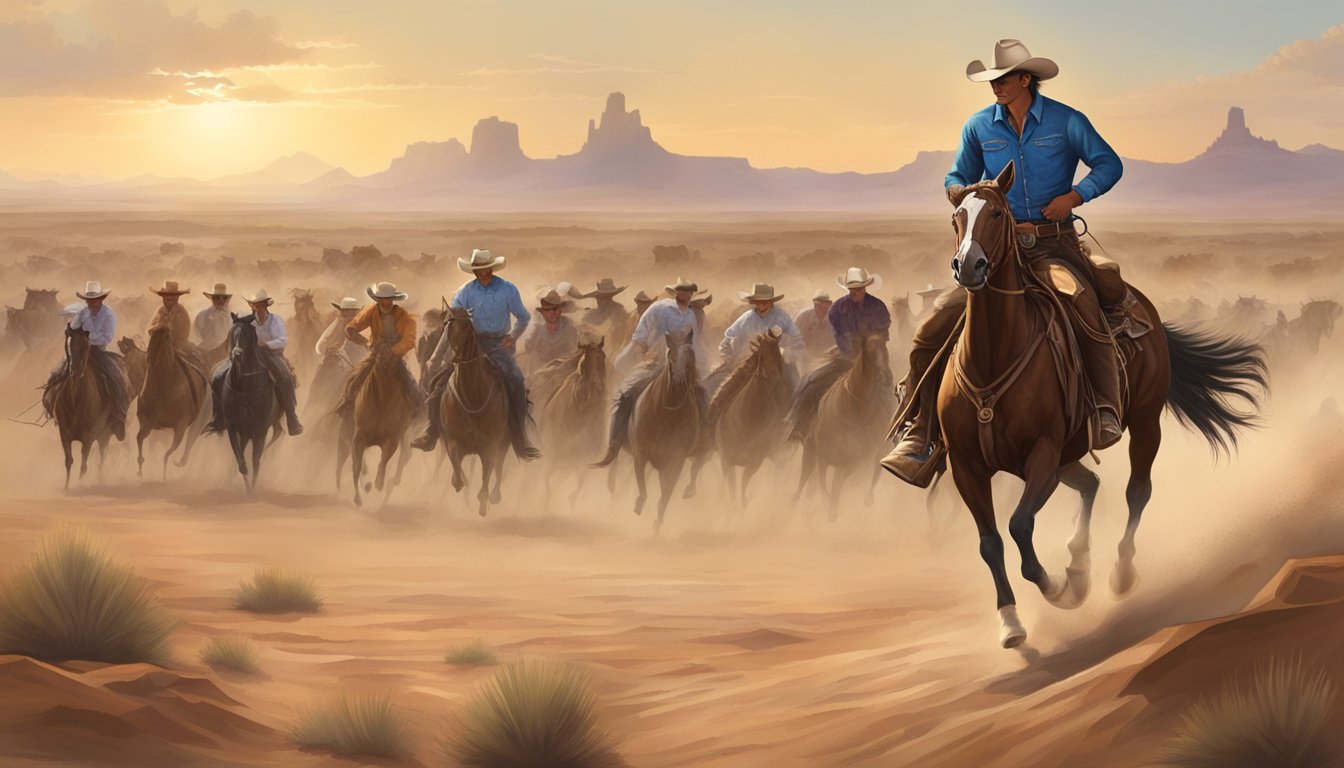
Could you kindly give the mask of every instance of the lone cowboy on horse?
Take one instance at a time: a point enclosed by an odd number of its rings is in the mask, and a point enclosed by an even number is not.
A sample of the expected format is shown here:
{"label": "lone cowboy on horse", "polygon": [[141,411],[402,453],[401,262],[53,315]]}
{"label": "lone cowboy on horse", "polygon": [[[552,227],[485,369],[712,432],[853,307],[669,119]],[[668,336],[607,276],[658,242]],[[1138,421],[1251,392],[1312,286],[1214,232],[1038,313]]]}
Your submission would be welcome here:
{"label": "lone cowboy on horse", "polygon": [[[262,360],[275,388],[277,400],[286,413],[288,435],[296,436],[304,431],[296,413],[296,386],[290,366],[284,355],[288,342],[286,327],[281,317],[269,311],[273,301],[264,288],[244,299],[253,312],[253,320]],[[214,407],[212,419],[206,431],[212,433],[223,432],[226,428],[222,406],[223,387],[232,363],[227,357],[214,371],[211,381]]]}
{"label": "lone cowboy on horse", "polygon": [[[415,347],[417,323],[413,317],[395,302],[407,300],[408,294],[398,291],[393,283],[381,282],[367,288],[366,292],[375,303],[368,305],[345,324],[344,332],[347,340],[362,347],[373,349],[373,353],[359,362],[347,381],[340,403],[334,409],[340,414],[353,407],[355,399],[374,366],[385,356],[395,357],[398,362],[397,368],[412,409],[418,408],[424,402],[421,391],[403,357]],[[370,338],[366,340],[362,334],[365,329],[370,329]]]}
{"label": "lone cowboy on horse", "polygon": [[171,332],[174,349],[182,360],[204,372],[206,365],[200,349],[190,341],[192,321],[186,309],[180,302],[180,297],[191,291],[187,288],[181,288],[176,281],[165,280],[160,288],[151,288],[150,291],[160,296],[163,302],[153,315],[148,331],[166,325]]}
{"label": "lone cowboy on horse", "polygon": [[[1040,83],[1057,75],[1058,67],[1052,60],[1032,56],[1019,40],[999,40],[992,69],[975,60],[966,69],[970,82],[990,82],[996,102],[971,116],[963,128],[960,146],[945,183],[948,201],[959,206],[966,186],[995,177],[1012,161],[1022,182],[1010,187],[1007,198],[1016,226],[1016,244],[1023,262],[1037,274],[1044,273],[1064,301],[1091,385],[1095,410],[1092,448],[1099,449],[1113,445],[1121,436],[1121,372],[1104,310],[1125,300],[1126,288],[1116,269],[1096,269],[1082,249],[1073,225],[1072,209],[1109,191],[1122,176],[1122,161],[1081,112],[1039,94]],[[880,463],[902,480],[925,488],[931,481],[937,453],[935,399],[946,357],[941,355],[966,309],[966,290],[953,286],[936,299],[932,314],[922,322],[913,339],[909,373],[903,383],[902,415],[915,414],[896,447]],[[1073,181],[1079,160],[1089,167],[1090,173],[1075,185]],[[983,254],[958,254],[959,258],[984,260]]]}
{"label": "lone cowboy on horse", "polygon": [[[90,358],[103,390],[109,397],[112,409],[108,419],[112,434],[119,440],[125,440],[125,422],[130,400],[129,386],[120,355],[107,351],[106,346],[114,340],[116,332],[116,318],[114,312],[103,303],[110,291],[102,289],[99,281],[88,281],[84,291],[76,291],[76,295],[86,303],[70,322],[69,327],[89,332]],[[46,402],[48,393],[69,375],[69,363],[66,359],[52,373],[44,388],[44,404],[50,416],[52,412],[51,404]]]}
{"label": "lone cowboy on horse", "polygon": [[[501,373],[509,400],[509,425],[511,441],[517,457],[528,460],[540,455],[528,438],[527,427],[530,417],[528,395],[524,376],[515,359],[513,351],[519,338],[527,328],[531,318],[515,284],[494,275],[506,265],[506,256],[494,257],[489,250],[475,249],[470,260],[458,259],[458,266],[463,271],[473,275],[473,279],[462,285],[450,301],[451,308],[469,310],[476,337],[482,351]],[[438,443],[440,432],[440,402],[446,388],[448,375],[435,375],[443,369],[452,352],[448,334],[444,332],[430,360],[431,386],[427,430],[412,443],[413,447],[432,452]],[[510,331],[510,315],[513,319]]]}
{"label": "lone cowboy on horse", "polygon": [[738,292],[740,300],[750,306],[726,330],[718,349],[722,358],[719,367],[706,378],[705,389],[714,394],[726,377],[752,354],[754,341],[762,334],[770,332],[774,328],[779,328],[783,348],[789,351],[792,358],[785,368],[790,387],[796,385],[798,376],[797,367],[799,359],[804,353],[804,342],[800,331],[788,313],[775,305],[785,296],[776,293],[772,284],[754,284],[751,292]]}

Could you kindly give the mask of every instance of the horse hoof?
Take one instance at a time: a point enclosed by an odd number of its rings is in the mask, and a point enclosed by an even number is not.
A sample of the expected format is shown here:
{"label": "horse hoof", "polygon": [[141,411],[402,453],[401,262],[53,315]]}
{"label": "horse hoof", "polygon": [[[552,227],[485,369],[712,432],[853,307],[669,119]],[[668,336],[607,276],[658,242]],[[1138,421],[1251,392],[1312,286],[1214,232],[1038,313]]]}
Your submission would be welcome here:
{"label": "horse hoof", "polygon": [[368,482],[364,482],[364,493],[368,493],[372,491],[372,483]]}
{"label": "horse hoof", "polygon": [[697,492],[697,488],[693,486],[688,486],[685,490],[682,497],[684,500],[693,498]]}
{"label": "horse hoof", "polygon": [[490,503],[495,504],[499,504],[502,499],[502,494],[498,491],[494,491],[490,494],[489,499]]}
{"label": "horse hoof", "polygon": [[1015,605],[1008,605],[999,609],[1002,623],[1000,635],[1001,646],[1006,649],[1017,648],[1025,642],[1027,635],[1026,631],[1018,618]]}
{"label": "horse hoof", "polygon": [[1129,594],[1135,587],[1138,581],[1138,572],[1132,565],[1124,566],[1118,564],[1111,574],[1110,581],[1110,587],[1114,596],[1123,597]]}
{"label": "horse hoof", "polygon": [[1046,575],[1038,585],[1044,598],[1053,605],[1060,605],[1062,600],[1068,592],[1069,583],[1067,578],[1062,581],[1056,580]]}

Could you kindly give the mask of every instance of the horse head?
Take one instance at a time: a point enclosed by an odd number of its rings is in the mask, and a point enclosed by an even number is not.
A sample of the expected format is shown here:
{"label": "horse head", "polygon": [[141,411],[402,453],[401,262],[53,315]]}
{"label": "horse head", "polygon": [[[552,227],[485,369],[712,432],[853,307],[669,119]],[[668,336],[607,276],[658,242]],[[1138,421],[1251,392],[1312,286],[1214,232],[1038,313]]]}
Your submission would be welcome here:
{"label": "horse head", "polygon": [[668,367],[673,382],[679,384],[689,381],[693,382],[698,379],[696,368],[695,353],[693,341],[694,331],[689,328],[683,331],[666,333]]}
{"label": "horse head", "polygon": [[765,332],[757,335],[751,342],[752,356],[756,363],[756,374],[782,374],[784,370],[784,363],[781,348],[781,343],[783,331],[779,326],[773,326]]}
{"label": "horse head", "polygon": [[86,365],[91,347],[89,340],[90,332],[85,329],[78,329],[69,326],[65,327],[66,344],[66,355],[71,375],[76,376],[82,375]]}
{"label": "horse head", "polygon": [[600,372],[605,373],[606,359],[604,347],[605,343],[605,336],[600,336],[594,341],[581,341],[578,345],[578,350],[580,354],[579,369],[585,376],[591,376]]}
{"label": "horse head", "polygon": [[957,250],[951,262],[954,281],[960,286],[974,292],[986,287],[990,277],[1015,250],[1011,245],[1013,217],[1005,196],[1015,179],[1014,163],[1010,161],[995,179],[981,182],[966,187],[957,201],[957,207],[952,216],[952,224],[956,238]]}
{"label": "horse head", "polygon": [[117,341],[118,349],[124,356],[136,350],[137,346],[135,341],[132,337],[124,336]]}
{"label": "horse head", "polygon": [[1304,304],[1301,311],[1301,317],[1309,319],[1317,326],[1326,337],[1332,336],[1335,323],[1344,310],[1339,303],[1332,300],[1314,300]]}
{"label": "horse head", "polygon": [[449,344],[455,354],[455,358],[459,361],[470,357],[476,346],[476,333],[472,320],[471,310],[459,307],[449,309],[445,319],[445,331],[448,335]]}
{"label": "horse head", "polygon": [[240,315],[230,312],[233,322],[229,332],[230,360],[237,362],[245,356],[255,355],[258,345],[255,323],[255,314]]}

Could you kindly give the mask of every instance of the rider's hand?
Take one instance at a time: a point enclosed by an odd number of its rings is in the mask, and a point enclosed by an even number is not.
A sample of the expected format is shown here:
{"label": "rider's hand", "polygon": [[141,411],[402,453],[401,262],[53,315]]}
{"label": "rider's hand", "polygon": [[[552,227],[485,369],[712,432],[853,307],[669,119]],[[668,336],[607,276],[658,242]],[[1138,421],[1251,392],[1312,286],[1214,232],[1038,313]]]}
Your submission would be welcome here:
{"label": "rider's hand", "polygon": [[1043,208],[1043,216],[1052,221],[1063,221],[1069,217],[1073,208],[1082,205],[1082,199],[1077,191],[1073,190],[1054,199]]}
{"label": "rider's hand", "polygon": [[946,194],[949,201],[954,206],[958,205],[958,198],[964,190],[964,186],[959,184],[951,184],[946,189]]}
{"label": "rider's hand", "polygon": [[514,350],[516,346],[516,338],[510,335],[506,335],[501,342],[502,347],[507,350]]}

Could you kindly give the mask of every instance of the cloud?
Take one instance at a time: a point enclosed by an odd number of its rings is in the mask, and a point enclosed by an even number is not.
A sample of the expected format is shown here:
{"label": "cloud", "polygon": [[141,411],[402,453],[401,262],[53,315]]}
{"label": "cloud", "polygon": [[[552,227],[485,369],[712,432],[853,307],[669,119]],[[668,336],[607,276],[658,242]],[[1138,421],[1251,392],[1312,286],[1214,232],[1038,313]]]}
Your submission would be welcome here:
{"label": "cloud", "polygon": [[585,74],[617,72],[647,74],[674,74],[670,72],[635,67],[626,65],[589,62],[564,56],[542,53],[536,53],[527,58],[547,62],[541,66],[526,68],[493,68],[483,67],[461,73],[472,76],[503,75],[554,74]]}
{"label": "cloud", "polygon": [[1313,40],[1301,40],[1283,47],[1260,66],[1259,70],[1265,73],[1299,73],[1311,75],[1336,83],[1344,84],[1344,24],[1328,29],[1320,38]]}

